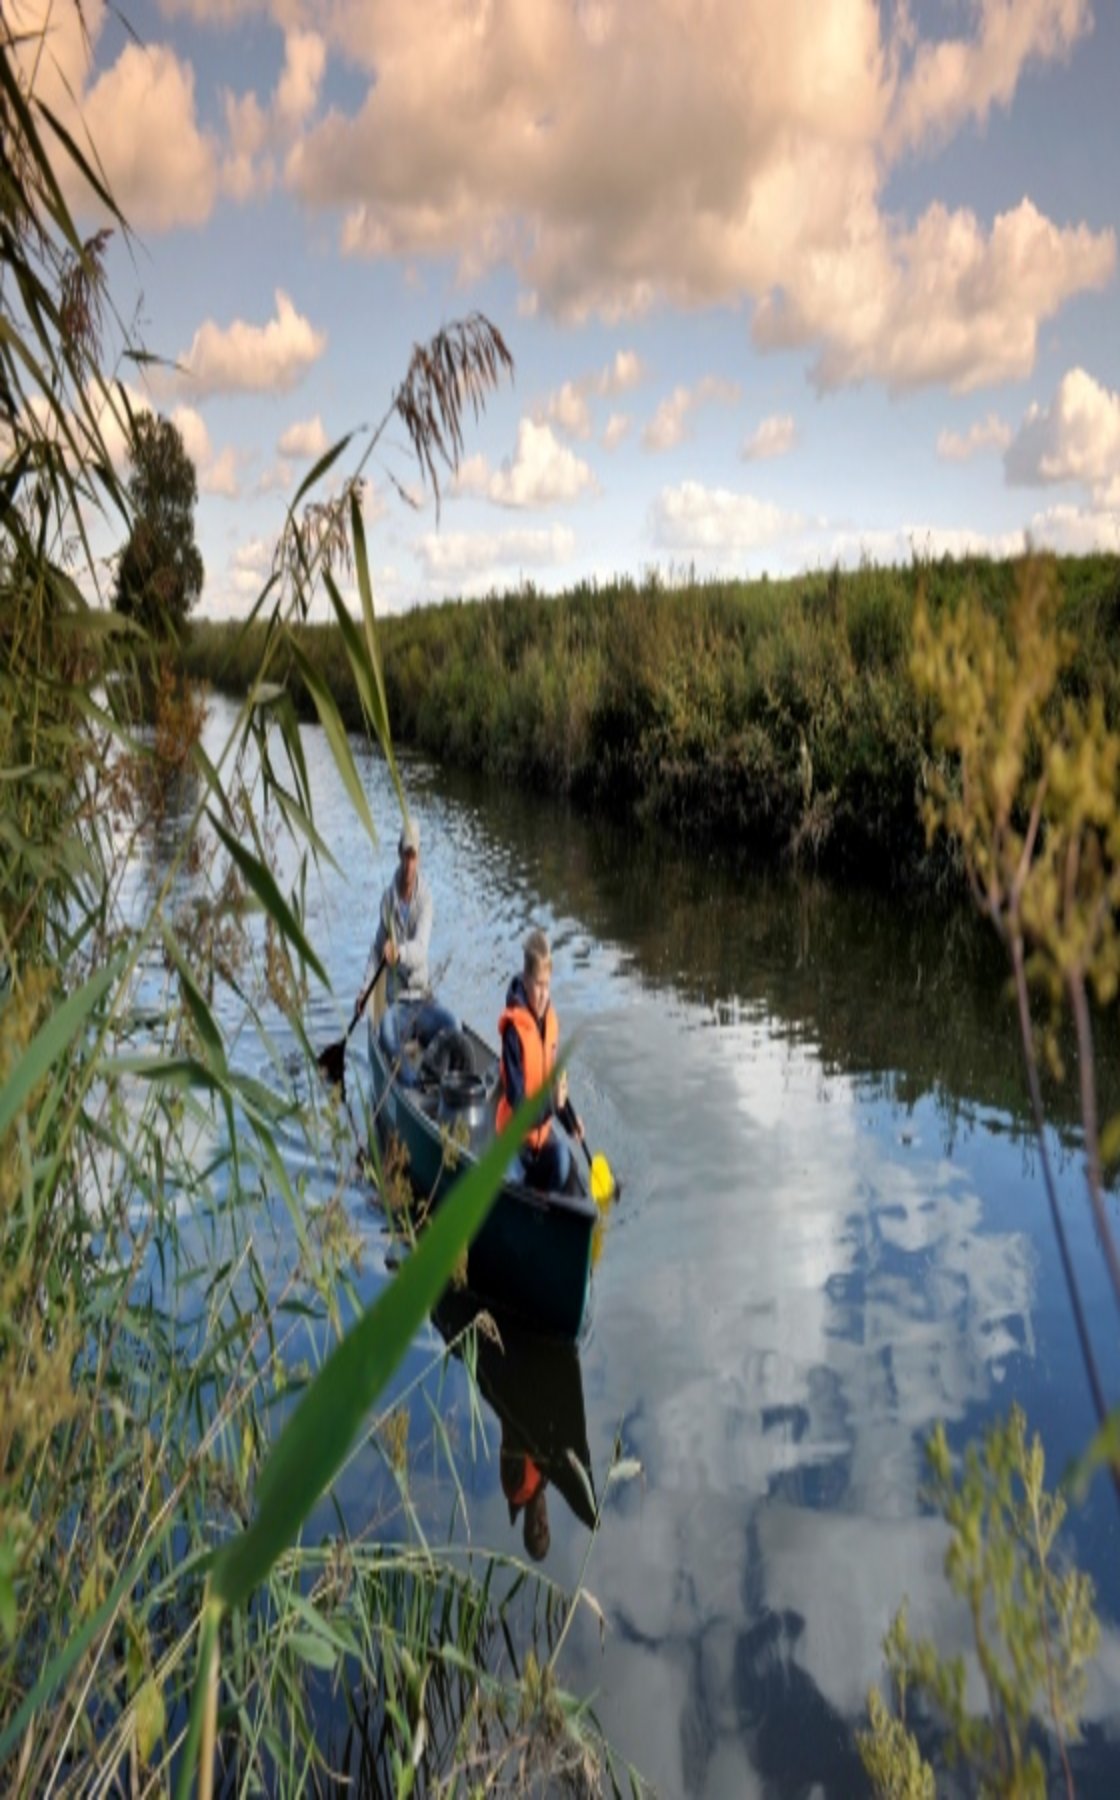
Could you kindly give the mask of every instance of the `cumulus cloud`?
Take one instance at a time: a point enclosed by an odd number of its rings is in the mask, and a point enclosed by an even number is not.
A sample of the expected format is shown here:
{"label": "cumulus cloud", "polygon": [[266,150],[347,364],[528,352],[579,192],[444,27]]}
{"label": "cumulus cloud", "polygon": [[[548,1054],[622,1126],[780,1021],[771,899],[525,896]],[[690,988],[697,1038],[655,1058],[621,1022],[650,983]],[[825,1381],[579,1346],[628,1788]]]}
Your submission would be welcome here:
{"label": "cumulus cloud", "polygon": [[276,317],[261,327],[238,319],[224,329],[209,319],[196,331],[189,350],[178,359],[184,371],[180,384],[196,396],[249,391],[284,392],[294,388],[326,348],[327,338],[299,313],[283,290],[275,291]]}
{"label": "cumulus cloud", "polygon": [[[11,0],[5,7],[8,23],[19,44],[14,57],[25,83],[33,79],[37,95],[55,111],[87,155],[95,145],[94,163],[132,227],[153,233],[202,222],[209,216],[217,190],[218,161],[216,140],[200,128],[196,118],[193,69],[164,45],[128,42],[112,65],[93,77],[93,58],[107,14],[102,0],[82,8],[52,5],[49,0]],[[104,217],[104,205],[70,159],[59,155],[54,162],[68,200],[80,217]]]}
{"label": "cumulus cloud", "polygon": [[628,415],[613,412],[608,419],[602,434],[602,443],[605,450],[612,451],[620,445],[628,435],[631,427],[631,421]]}
{"label": "cumulus cloud", "polygon": [[1029,534],[1032,543],[1065,555],[1074,555],[1101,552],[1120,553],[1120,491],[1114,495],[1111,507],[1102,510],[1080,508],[1074,505],[1059,505],[1036,514],[1031,522]]}
{"label": "cumulus cloud", "polygon": [[228,91],[223,95],[229,147],[222,168],[222,184],[225,192],[236,201],[245,202],[256,193],[267,191],[274,179],[273,165],[265,155],[270,139],[269,115],[253,92],[237,95]]}
{"label": "cumulus cloud", "polygon": [[276,89],[275,106],[279,119],[289,127],[302,123],[315,110],[326,65],[326,45],[316,31],[296,30],[289,33],[285,40],[285,63]]}
{"label": "cumulus cloud", "polygon": [[1120,495],[1120,394],[1101,385],[1082,368],[1074,368],[1063,377],[1051,402],[1045,406],[1032,404],[1005,455],[1005,470],[1010,483],[1033,486],[1070,481],[1081,483],[1099,504],[1115,506]]}
{"label": "cumulus cloud", "polygon": [[519,570],[527,566],[537,567],[559,565],[571,559],[576,544],[571,528],[554,525],[546,528],[495,533],[428,533],[416,545],[417,554],[429,577],[447,580],[483,575],[490,579],[500,571]]}
{"label": "cumulus cloud", "polygon": [[660,547],[681,551],[743,551],[776,542],[788,534],[804,527],[804,518],[751,496],[690,481],[662,491],[652,509],[651,526],[653,539]]}
{"label": "cumulus cloud", "polygon": [[928,137],[943,139],[968,118],[983,123],[994,105],[1008,107],[1024,70],[1031,65],[1068,56],[1078,38],[1093,27],[1090,0],[981,0],[971,10],[978,23],[972,38],[954,37],[919,45],[898,90],[887,140],[893,149],[914,145]]}
{"label": "cumulus cloud", "polygon": [[238,572],[247,572],[257,579],[263,580],[271,570],[274,554],[274,545],[262,537],[256,536],[237,546],[233,552],[232,565]]}
{"label": "cumulus cloud", "polygon": [[876,376],[895,392],[941,382],[962,393],[982,385],[1024,378],[1034,366],[1039,326],[1076,292],[1103,286],[1116,269],[1115,233],[1093,233],[1086,225],[1061,230],[1043,217],[1026,198],[1016,208],[997,217],[988,235],[971,212],[932,204],[911,231],[890,242],[880,221],[858,256],[822,257],[799,289],[772,293],[758,306],[753,325],[755,340],[763,347],[821,346],[812,372],[815,385],[824,390]]}
{"label": "cumulus cloud", "polygon": [[989,448],[1006,449],[1011,440],[1012,435],[1010,426],[994,413],[989,413],[985,419],[974,422],[965,434],[945,429],[939,433],[936,447],[938,456],[943,460],[960,462],[967,461],[982,451]]}
{"label": "cumulus cloud", "polygon": [[571,436],[586,439],[591,435],[591,414],[586,394],[576,383],[566,382],[562,387],[549,396],[545,406],[545,418]]}
{"label": "cumulus cloud", "polygon": [[606,396],[615,396],[632,390],[646,379],[646,372],[643,362],[636,352],[619,349],[610,363],[594,378],[593,384],[595,393]]}
{"label": "cumulus cloud", "polygon": [[787,454],[794,446],[797,435],[795,421],[791,415],[772,415],[762,420],[750,438],[744,443],[742,454],[744,460],[749,461],[773,459]]}
{"label": "cumulus cloud", "polygon": [[588,464],[559,442],[549,425],[524,418],[519,424],[516,453],[494,472],[483,455],[471,457],[462,462],[455,486],[456,492],[478,494],[501,506],[519,508],[572,502],[597,488],[596,480]]}
{"label": "cumulus cloud", "polygon": [[311,459],[321,456],[328,448],[328,439],[320,417],[317,413],[313,418],[292,423],[282,434],[279,440],[278,449],[281,456]]}
{"label": "cumulus cloud", "polygon": [[327,43],[316,31],[292,29],[285,37],[285,60],[272,98],[264,105],[253,90],[239,94],[226,90],[224,100],[229,147],[222,169],[222,184],[226,192],[239,201],[270,190],[276,178],[276,163],[316,109],[327,65]]}
{"label": "cumulus cloud", "polygon": [[306,133],[286,162],[286,179],[309,204],[343,211],[342,242],[353,254],[454,257],[471,274],[512,261],[529,296],[525,311],[616,320],[665,302],[688,306],[755,303],[758,343],[816,348],[815,379],[822,388],[875,378],[896,391],[942,381],[962,390],[1027,374],[1034,362],[1039,327],[1072,295],[1102,285],[1116,268],[1115,233],[1046,219],[1028,199],[992,222],[936,204],[911,220],[884,206],[883,189],[902,151],[1012,101],[1026,69],[1066,54],[1090,23],[1088,0],[983,0],[967,10],[972,29],[957,40],[922,41],[905,7],[884,8],[875,0],[787,0],[714,0],[685,25],[677,0],[573,8],[567,0],[538,0],[530,12],[446,7],[434,33],[430,13],[407,0],[381,0],[376,40],[356,7],[332,15],[333,44],[370,78],[366,96],[349,116],[335,109]]}
{"label": "cumulus cloud", "polygon": [[239,498],[241,490],[240,473],[241,458],[234,447],[229,445],[199,468],[198,477],[200,491],[207,494],[232,499]]}
{"label": "cumulus cloud", "polygon": [[566,382],[548,397],[542,410],[542,417],[571,436],[587,440],[592,434],[591,398],[614,397],[631,390],[646,379],[646,371],[640,357],[633,351],[620,349],[605,367]]}
{"label": "cumulus cloud", "polygon": [[280,459],[266,467],[257,478],[254,489],[256,496],[262,496],[273,493],[284,493],[293,487],[293,471],[291,465],[284,460]]}
{"label": "cumulus cloud", "polygon": [[704,377],[693,389],[680,384],[660,405],[653,419],[643,431],[642,441],[646,448],[655,451],[664,451],[681,443],[688,434],[688,419],[700,407],[716,403],[731,405],[737,402],[740,392],[738,384],[714,377]]}

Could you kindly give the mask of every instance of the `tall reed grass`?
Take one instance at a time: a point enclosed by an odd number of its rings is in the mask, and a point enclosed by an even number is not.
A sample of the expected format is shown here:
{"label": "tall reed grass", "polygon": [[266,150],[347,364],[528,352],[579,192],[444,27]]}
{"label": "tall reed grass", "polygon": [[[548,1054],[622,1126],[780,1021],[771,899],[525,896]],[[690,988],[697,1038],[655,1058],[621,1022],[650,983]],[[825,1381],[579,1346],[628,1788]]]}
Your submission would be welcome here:
{"label": "tall reed grass", "polygon": [[[928,708],[917,695],[910,668],[915,607],[921,595],[935,617],[963,601],[1001,617],[1015,586],[1015,563],[972,558],[814,574],[786,581],[626,582],[581,586],[548,600],[528,590],[463,605],[449,601],[385,621],[382,634],[385,688],[399,738],[452,763],[660,823],[684,835],[885,881],[942,882],[954,876],[943,846],[930,854],[919,817],[934,751]],[[1120,558],[1102,555],[1055,562],[1066,617],[1079,643],[1063,692],[1099,692],[1109,717],[1120,719]],[[186,657],[195,675],[239,693],[251,676],[255,647],[226,627],[199,620],[192,629]],[[300,648],[332,692],[345,719],[358,715],[336,627],[305,627]]]}

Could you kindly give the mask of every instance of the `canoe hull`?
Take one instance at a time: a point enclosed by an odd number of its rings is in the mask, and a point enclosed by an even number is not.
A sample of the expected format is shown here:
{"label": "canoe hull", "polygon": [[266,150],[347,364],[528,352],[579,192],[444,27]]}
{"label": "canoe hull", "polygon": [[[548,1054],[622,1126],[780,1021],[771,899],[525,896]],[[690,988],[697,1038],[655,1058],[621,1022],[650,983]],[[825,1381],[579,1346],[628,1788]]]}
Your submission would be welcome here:
{"label": "canoe hull", "polygon": [[[595,1204],[587,1195],[542,1194],[525,1185],[506,1182],[469,1249],[467,1277],[471,1290],[499,1314],[508,1314],[532,1330],[572,1341],[578,1337],[585,1319],[590,1283],[592,1239],[597,1217]],[[456,1129],[454,1117],[432,1089],[406,1086],[394,1079],[372,1024],[369,1029],[369,1054],[376,1125],[383,1152],[398,1144],[406,1160],[408,1183],[417,1199],[439,1204],[494,1137],[498,1058],[469,1028],[458,1036],[468,1043],[486,1100],[466,1114],[466,1129]],[[448,1151],[449,1130],[455,1138],[467,1138],[470,1146]]]}

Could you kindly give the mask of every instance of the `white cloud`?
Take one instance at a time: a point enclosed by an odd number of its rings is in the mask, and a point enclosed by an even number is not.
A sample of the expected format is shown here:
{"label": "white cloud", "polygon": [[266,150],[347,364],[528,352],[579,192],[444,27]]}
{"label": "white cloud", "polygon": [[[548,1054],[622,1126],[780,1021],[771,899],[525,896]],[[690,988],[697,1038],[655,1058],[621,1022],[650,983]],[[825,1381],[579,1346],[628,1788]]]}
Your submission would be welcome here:
{"label": "white cloud", "polygon": [[967,461],[980,452],[989,448],[1006,449],[1011,440],[1012,435],[1010,426],[994,413],[989,413],[985,419],[974,422],[964,434],[945,429],[939,433],[936,447],[938,456],[943,460],[960,462]]}
{"label": "white cloud", "polygon": [[449,580],[474,575],[486,575],[488,579],[497,571],[563,564],[573,556],[575,545],[574,534],[569,527],[553,526],[548,528],[495,533],[428,533],[418,541],[417,553],[430,578]]}
{"label": "white cloud", "polygon": [[788,415],[771,415],[762,420],[755,431],[743,446],[742,455],[744,460],[749,461],[773,459],[787,454],[794,446],[797,436],[795,421],[792,416]]}
{"label": "white cloud", "polygon": [[545,409],[545,418],[570,435],[584,439],[591,435],[591,415],[586,395],[575,383],[567,382],[547,398]]}
{"label": "white cloud", "polygon": [[278,117],[285,125],[294,126],[306,120],[316,107],[326,65],[326,45],[318,33],[308,30],[297,30],[289,33],[285,40],[285,63],[276,89],[275,106]]}
{"label": "white cloud", "polygon": [[846,567],[868,562],[885,565],[909,564],[914,561],[936,560],[946,556],[956,559],[968,556],[985,556],[1002,559],[1021,555],[1025,546],[1025,534],[1021,531],[990,533],[965,527],[949,527],[927,524],[904,524],[891,529],[843,530],[834,532],[820,552],[822,566],[837,562]]}
{"label": "white cloud", "polygon": [[213,453],[208,428],[200,413],[192,407],[181,406],[174,409],[170,415],[171,421],[179,432],[186,452],[196,467],[208,461]]}
{"label": "white cloud", "polygon": [[1024,485],[1039,485],[1069,481],[1080,482],[1094,497],[1097,503],[1115,504],[1116,483],[1120,483],[1120,394],[1101,385],[1081,367],[1066,372],[1049,406],[1031,405],[1004,458],[1008,481]]}
{"label": "white cloud", "polygon": [[967,118],[984,123],[993,105],[1009,106],[1023,72],[1031,64],[1066,57],[1079,37],[1093,27],[1090,0],[980,0],[968,10],[977,19],[978,31],[972,39],[951,38],[920,45],[898,90],[888,138],[892,150],[915,144],[928,137],[945,138]]}
{"label": "white cloud", "polygon": [[327,45],[318,32],[292,29],[285,37],[285,59],[273,97],[263,106],[253,90],[240,94],[226,90],[223,95],[230,148],[222,168],[222,186],[235,200],[244,201],[256,193],[268,193],[275,181],[277,156],[285,152],[316,109],[327,64]]}
{"label": "white cloud", "polygon": [[274,180],[274,169],[270,159],[265,155],[271,133],[269,117],[253,92],[238,96],[228,91],[223,95],[229,148],[222,167],[222,186],[234,201],[244,203],[256,193],[267,192]]}
{"label": "white cloud", "polygon": [[281,456],[311,459],[320,457],[328,448],[328,439],[320,417],[317,413],[312,419],[295,422],[284,431],[279,440],[278,447]]}
{"label": "white cloud", "polygon": [[256,326],[239,319],[224,329],[208,319],[196,332],[189,350],[178,359],[185,371],[179,385],[196,396],[249,391],[285,392],[295,387],[326,348],[327,338],[300,314],[284,291],[276,290],[276,316],[264,326]]}
{"label": "white cloud", "polygon": [[500,506],[519,508],[573,502],[586,493],[596,491],[596,480],[588,464],[557,440],[549,425],[522,418],[518,430],[517,447],[513,458],[504,462],[500,470],[492,471],[486,457],[479,455],[463,460],[455,485],[455,492],[481,494]]}
{"label": "white cloud", "polygon": [[291,465],[282,459],[265,468],[257,479],[253,490],[259,497],[275,492],[284,493],[292,488],[294,477]]}
{"label": "white cloud", "polygon": [[233,554],[232,565],[238,572],[247,572],[263,581],[271,571],[274,553],[274,546],[259,535],[237,546]]}
{"label": "white cloud", "polygon": [[651,520],[653,539],[661,547],[683,551],[739,551],[770,544],[803,527],[803,518],[747,494],[711,488],[690,480],[674,488],[664,489],[653,506]]}
{"label": "white cloud", "polygon": [[[217,190],[217,149],[213,137],[200,129],[195,114],[193,69],[164,45],[127,43],[113,64],[91,80],[93,58],[107,14],[103,0],[82,7],[53,5],[50,0],[5,0],[6,24],[21,43],[14,57],[24,83],[33,78],[36,94],[57,113],[84,153],[90,156],[132,228],[153,233],[202,222],[209,216]],[[105,218],[104,205],[68,156],[57,155],[53,162],[68,200],[81,217]]]}
{"label": "white cloud", "polygon": [[688,434],[688,419],[699,407],[715,403],[733,404],[739,399],[739,384],[710,376],[703,378],[693,389],[680,384],[660,404],[654,417],[642,434],[642,443],[652,451],[664,451],[681,443]]}
{"label": "white cloud", "polygon": [[615,396],[631,390],[646,379],[646,370],[639,355],[633,351],[619,350],[608,366],[601,371],[594,381],[595,393],[606,396]]}
{"label": "white cloud", "polygon": [[960,392],[1026,376],[1034,366],[1039,325],[1076,292],[1105,285],[1116,268],[1116,239],[1112,230],[1095,234],[1085,226],[1059,230],[1025,199],[1012,211],[998,216],[987,236],[973,213],[931,204],[914,229],[891,242],[880,222],[868,219],[868,234],[858,253],[821,256],[797,287],[769,297],[757,308],[752,331],[763,348],[821,345],[812,373],[816,386],[825,390],[869,378],[882,379],[893,392],[941,382]]}
{"label": "white cloud", "polygon": [[592,421],[589,397],[613,397],[631,390],[646,378],[646,371],[640,358],[634,351],[618,350],[610,363],[598,371],[566,382],[548,397],[543,410],[543,417],[571,436],[586,439],[592,435]]}
{"label": "white cloud", "polygon": [[1026,374],[1034,364],[1039,327],[1072,295],[1104,284],[1116,267],[1115,233],[1047,220],[1028,199],[993,222],[934,204],[913,222],[884,207],[883,190],[902,149],[1011,101],[1027,68],[1064,55],[1089,24],[1089,0],[976,0],[969,34],[952,43],[920,40],[905,7],[885,8],[876,0],[786,0],[713,0],[683,28],[679,0],[647,0],[641,8],[605,4],[589,12],[564,0],[534,0],[531,31],[516,9],[445,7],[433,31],[430,11],[407,0],[380,0],[376,38],[359,6],[332,16],[333,44],[370,78],[368,92],[351,117],[334,110],[293,147],[285,177],[309,204],[343,211],[342,242],[353,254],[452,257],[470,274],[512,261],[526,288],[524,312],[617,320],[655,305],[758,304],[754,335],[763,347],[815,346],[820,387],[878,379],[897,391],[939,381],[961,390]]}
{"label": "white cloud", "polygon": [[240,479],[239,472],[241,459],[234,447],[228,446],[199,469],[198,477],[200,492],[233,500],[240,496]]}
{"label": "white cloud", "polygon": [[602,434],[602,443],[605,450],[612,451],[628,436],[631,426],[631,421],[628,415],[613,412],[608,419]]}
{"label": "white cloud", "polygon": [[1084,509],[1071,505],[1059,505],[1034,515],[1030,527],[1030,539],[1036,546],[1048,548],[1060,554],[1085,554],[1093,552],[1120,553],[1120,490],[1113,495],[1111,509]]}

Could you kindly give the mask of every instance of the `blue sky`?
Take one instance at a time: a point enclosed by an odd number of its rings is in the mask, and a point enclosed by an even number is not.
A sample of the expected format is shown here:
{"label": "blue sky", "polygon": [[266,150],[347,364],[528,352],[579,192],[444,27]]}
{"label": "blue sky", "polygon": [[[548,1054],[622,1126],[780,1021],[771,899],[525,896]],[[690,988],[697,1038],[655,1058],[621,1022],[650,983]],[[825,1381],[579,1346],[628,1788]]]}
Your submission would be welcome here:
{"label": "blue sky", "polygon": [[[86,0],[84,45],[70,0],[5,0],[16,25],[50,24],[35,78],[52,104],[90,136],[135,235],[109,252],[115,303],[149,348],[179,365],[148,382],[122,363],[131,394],[176,418],[199,471],[198,535],[208,574],[200,612],[223,617],[245,610],[266,575],[286,504],[317,452],[345,433],[380,421],[415,343],[478,308],[501,330],[516,370],[467,434],[466,458],[440,509],[403,506],[387,477],[416,481],[401,432],[382,440],[365,503],[379,609],[533,583],[542,591],[651,570],[753,576],[967,548],[1006,554],[1031,539],[1061,550],[1120,549],[1120,335],[1117,331],[1120,6],[1106,0],[580,0],[124,0],[123,16]],[[77,189],[70,196],[90,228],[98,217]]]}

